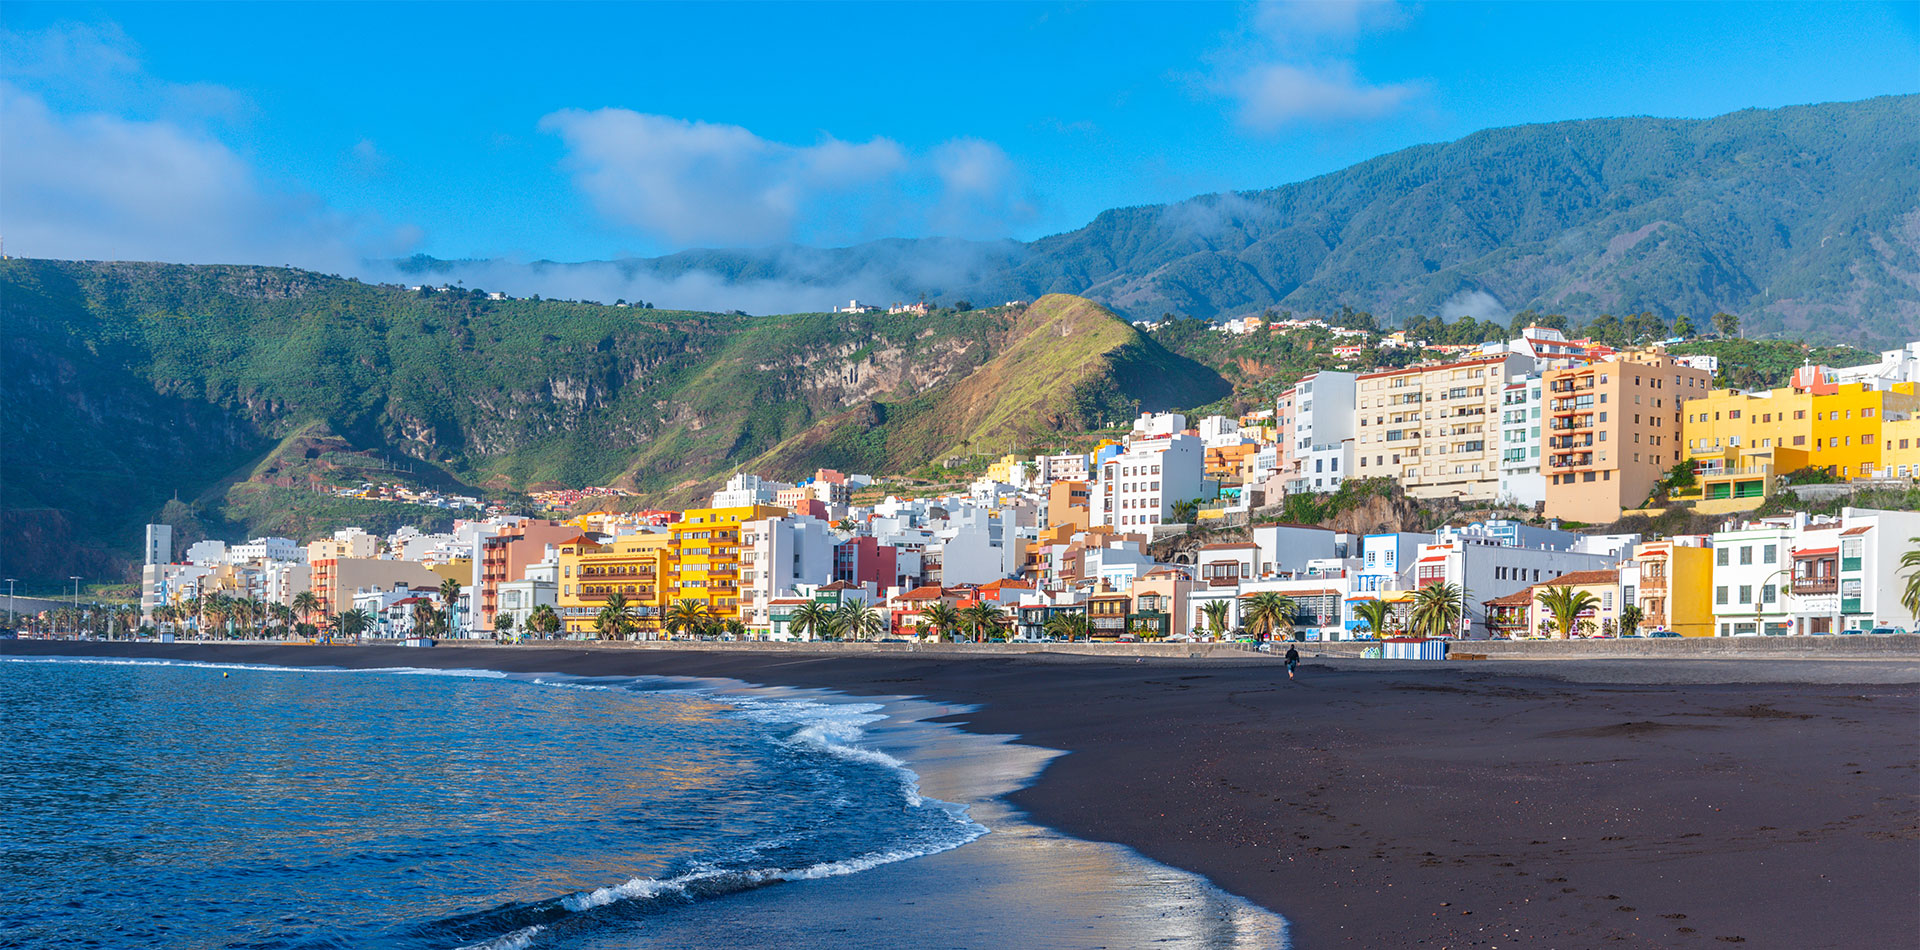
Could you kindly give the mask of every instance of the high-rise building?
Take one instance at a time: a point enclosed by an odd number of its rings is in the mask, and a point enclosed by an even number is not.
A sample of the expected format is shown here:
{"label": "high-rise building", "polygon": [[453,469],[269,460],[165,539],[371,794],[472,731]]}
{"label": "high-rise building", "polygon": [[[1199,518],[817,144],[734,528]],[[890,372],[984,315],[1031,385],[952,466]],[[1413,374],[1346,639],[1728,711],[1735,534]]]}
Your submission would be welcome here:
{"label": "high-rise building", "polygon": [[1290,493],[1337,491],[1342,481],[1355,475],[1356,429],[1356,375],[1344,372],[1318,372],[1301,379],[1291,391],[1293,404],[1289,453],[1293,468],[1285,489]]}
{"label": "high-rise building", "polygon": [[1683,459],[1683,402],[1705,393],[1712,380],[1706,371],[1676,363],[1658,348],[1619,354],[1616,359],[1549,371],[1545,374],[1547,483],[1546,512],[1551,517],[1589,523],[1612,522],[1623,510],[1644,504],[1667,470]]}
{"label": "high-rise building", "polygon": [[145,534],[144,565],[158,565],[170,563],[172,558],[172,526],[165,524],[147,524]]}
{"label": "high-rise building", "polygon": [[1492,501],[1499,497],[1502,472],[1498,447],[1501,408],[1506,381],[1532,368],[1532,358],[1510,354],[1370,373],[1358,377],[1355,475],[1395,478],[1409,495],[1419,498],[1451,497],[1469,501]]}
{"label": "high-rise building", "polygon": [[786,509],[771,505],[753,504],[734,507],[694,509],[688,510],[682,520],[669,528],[673,556],[669,566],[666,606],[669,611],[678,603],[691,600],[700,604],[718,621],[741,619],[741,528],[746,523],[789,514]]}
{"label": "high-rise building", "polygon": [[1543,505],[1546,495],[1546,478],[1542,471],[1543,381],[1539,375],[1529,374],[1509,379],[1502,391],[1499,439],[1500,465],[1500,497],[1529,507]]}
{"label": "high-rise building", "polygon": [[1198,438],[1183,434],[1134,438],[1121,453],[1101,463],[1097,486],[1091,499],[1093,524],[1120,526],[1124,528],[1173,523],[1172,507],[1175,502],[1201,498],[1204,460],[1202,446]]}

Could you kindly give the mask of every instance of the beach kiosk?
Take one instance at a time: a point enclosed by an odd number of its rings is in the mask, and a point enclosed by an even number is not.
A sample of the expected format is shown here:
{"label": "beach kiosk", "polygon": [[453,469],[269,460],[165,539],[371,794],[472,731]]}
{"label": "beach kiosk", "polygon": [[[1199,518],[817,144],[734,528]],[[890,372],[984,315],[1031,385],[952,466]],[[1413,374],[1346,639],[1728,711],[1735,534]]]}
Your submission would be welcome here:
{"label": "beach kiosk", "polygon": [[1447,658],[1448,643],[1445,639],[1412,637],[1385,638],[1381,643],[1381,657],[1387,659],[1430,660],[1443,660]]}

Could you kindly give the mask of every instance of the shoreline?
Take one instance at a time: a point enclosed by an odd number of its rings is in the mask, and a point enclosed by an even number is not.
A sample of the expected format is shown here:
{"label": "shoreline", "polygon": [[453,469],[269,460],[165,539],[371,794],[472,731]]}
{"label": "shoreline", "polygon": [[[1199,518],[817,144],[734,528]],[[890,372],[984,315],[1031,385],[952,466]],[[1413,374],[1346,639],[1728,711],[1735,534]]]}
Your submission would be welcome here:
{"label": "shoreline", "polygon": [[[1920,743],[1913,662],[1606,661],[1600,683],[1550,661],[1407,665],[1309,659],[1292,685],[1263,657],[1240,660],[1063,656],[941,657],[556,648],[407,648],[3,641],[0,654],[113,655],[289,665],[471,667],[517,672],[723,677],[757,684],[825,688],[850,696],[914,696],[974,709],[939,721],[1060,751],[1033,783],[1005,797],[1037,823],[1083,840],[1123,844],[1150,860],[1199,874],[1222,889],[1284,916],[1297,946],[1722,946],[1831,947],[1919,943],[1920,823],[1914,792]],[[1816,682],[1737,683],[1745,669],[1753,678],[1795,676]]]}

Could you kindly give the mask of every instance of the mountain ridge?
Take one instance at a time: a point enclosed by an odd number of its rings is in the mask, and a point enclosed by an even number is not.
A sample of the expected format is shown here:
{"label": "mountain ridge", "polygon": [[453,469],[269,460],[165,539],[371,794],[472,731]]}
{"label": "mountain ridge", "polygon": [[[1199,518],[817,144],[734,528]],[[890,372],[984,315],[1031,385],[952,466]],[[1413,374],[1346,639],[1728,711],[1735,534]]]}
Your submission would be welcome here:
{"label": "mountain ridge", "polygon": [[811,288],[897,299],[1030,299],[1052,291],[1083,294],[1134,320],[1168,313],[1211,319],[1275,309],[1330,312],[1346,305],[1397,321],[1420,315],[1494,317],[1527,309],[1585,315],[1650,311],[1667,318],[1737,312],[1751,333],[1883,346],[1920,336],[1920,94],[1735,112],[1702,119],[1634,117],[1556,121],[1482,130],[1451,141],[1414,145],[1295,183],[1103,211],[1085,226],[1027,242],[892,238],[839,248],[693,249],[659,257],[548,267],[612,269],[626,279],[666,284],[702,275],[741,290],[769,283],[796,295]]}

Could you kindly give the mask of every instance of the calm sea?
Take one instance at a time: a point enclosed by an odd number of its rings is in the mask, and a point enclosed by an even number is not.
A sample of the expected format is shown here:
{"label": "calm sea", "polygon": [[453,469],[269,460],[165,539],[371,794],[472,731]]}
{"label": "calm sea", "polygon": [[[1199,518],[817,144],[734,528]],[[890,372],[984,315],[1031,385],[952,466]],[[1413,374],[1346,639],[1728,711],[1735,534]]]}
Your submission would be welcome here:
{"label": "calm sea", "polygon": [[[798,691],[751,690],[666,680],[513,676],[482,671],[328,671],[192,664],[7,659],[0,677],[0,947],[280,948],[663,947],[1128,946],[1263,947],[1284,945],[1284,923],[1195,879],[1110,846],[1071,841],[1025,823],[993,799],[1033,775],[1046,754],[885,715],[881,705]],[[952,802],[922,796],[919,778],[895,754],[944,773]]]}

